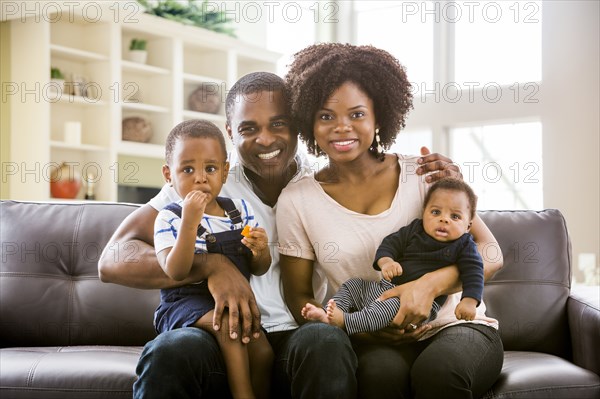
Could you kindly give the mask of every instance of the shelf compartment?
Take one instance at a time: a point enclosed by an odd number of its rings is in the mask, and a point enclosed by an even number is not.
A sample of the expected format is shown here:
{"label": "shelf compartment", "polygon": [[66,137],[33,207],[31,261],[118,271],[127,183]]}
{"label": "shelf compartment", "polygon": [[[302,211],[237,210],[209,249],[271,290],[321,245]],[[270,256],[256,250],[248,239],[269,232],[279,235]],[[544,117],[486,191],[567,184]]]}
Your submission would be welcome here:
{"label": "shelf compartment", "polygon": [[57,144],[55,148],[73,148],[66,146],[60,146],[61,143],[68,144],[64,139],[67,127],[67,123],[75,122],[80,124],[80,142],[91,147],[85,147],[89,150],[96,148],[110,148],[111,119],[109,107],[87,106],[74,106],[73,104],[64,102],[58,102],[51,105],[50,126],[50,141]]}
{"label": "shelf compartment", "polygon": [[[110,86],[112,81],[109,68],[110,62],[107,56],[101,54],[61,45],[51,44],[51,50],[50,63],[52,68],[59,68],[64,76],[65,84],[62,93],[66,95],[65,100],[69,101],[69,96],[75,96],[70,102],[78,102],[77,96],[82,100],[81,103],[92,103],[96,100],[102,100],[107,101],[111,96],[111,91]],[[87,100],[80,96],[87,91]]]}
{"label": "shelf compartment", "polygon": [[[96,200],[106,201],[111,200],[111,193],[115,179],[114,162],[112,162],[108,151],[82,151],[72,148],[58,147],[51,145],[51,151],[50,160],[57,165],[66,162],[72,165],[73,169],[77,171],[82,181],[82,186],[74,200],[83,200],[86,192],[86,185],[85,180],[88,175],[93,177],[94,183],[94,191]],[[61,200],[56,198],[50,197],[54,200]]]}
{"label": "shelf compartment", "polygon": [[127,60],[128,58],[129,49],[132,39],[146,40],[147,60],[147,64],[139,64],[166,70],[172,70],[173,54],[173,39],[169,37],[158,36],[144,32],[140,32],[136,30],[127,28],[129,29],[123,29],[121,41],[121,56],[122,62],[132,62]]}
{"label": "shelf compartment", "polygon": [[229,63],[229,55],[228,51],[220,49],[208,48],[192,45],[184,44],[183,55],[183,71],[185,75],[192,76],[210,76],[209,81],[226,81],[228,77],[227,74],[227,68],[222,68]]}
{"label": "shelf compartment", "polygon": [[124,70],[122,75],[120,99],[125,104],[142,104],[158,107],[145,109],[150,112],[164,112],[172,107],[172,99],[173,83],[170,75],[142,74]]}
{"label": "shelf compartment", "polygon": [[[99,60],[102,58],[109,58],[111,41],[106,39],[110,36],[111,23],[107,21],[91,23],[80,20],[71,21],[63,15],[59,21],[50,23],[50,45],[52,52],[58,52],[67,57],[73,57],[79,61],[84,60]],[[93,51],[88,51],[88,49],[93,49]]]}
{"label": "shelf compartment", "polygon": [[[185,81],[183,85],[183,90],[184,118],[191,119],[205,119],[220,122],[225,120],[225,105],[227,92],[225,82],[221,81],[199,80],[193,81]],[[205,92],[201,95],[207,98],[196,98],[195,101],[206,101],[207,107],[203,108],[205,111],[216,110],[216,113],[193,110],[189,103],[191,94],[195,92],[201,85],[205,85]],[[196,105],[201,106],[201,103]],[[216,109],[212,107],[217,106]]]}
{"label": "shelf compartment", "polygon": [[[124,143],[123,151],[127,151],[132,154],[149,156],[155,158],[157,157],[164,158],[164,147],[168,133],[172,130],[176,123],[173,119],[172,113],[145,112],[137,109],[127,109],[123,107],[121,124],[121,129],[118,136],[119,142]],[[122,127],[122,121],[131,117],[137,117],[146,120],[150,125],[153,133],[147,142],[128,141],[122,140],[123,136]],[[120,153],[120,147],[117,147],[117,153]],[[151,146],[156,144],[158,147]]]}

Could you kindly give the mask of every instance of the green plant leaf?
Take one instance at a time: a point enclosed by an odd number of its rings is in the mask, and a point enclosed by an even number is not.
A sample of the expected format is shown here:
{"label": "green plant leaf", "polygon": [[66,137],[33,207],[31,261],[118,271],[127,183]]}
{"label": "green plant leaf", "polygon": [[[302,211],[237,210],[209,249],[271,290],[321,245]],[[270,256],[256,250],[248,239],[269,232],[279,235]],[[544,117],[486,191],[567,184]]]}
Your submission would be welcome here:
{"label": "green plant leaf", "polygon": [[222,11],[213,11],[214,7],[209,7],[209,0],[203,0],[201,3],[193,0],[188,0],[187,4],[183,2],[174,0],[137,0],[140,5],[144,7],[146,13],[157,16],[184,24],[195,26],[226,34],[235,37],[234,28],[228,25],[233,21]]}
{"label": "green plant leaf", "polygon": [[64,81],[64,76],[60,69],[56,67],[51,67],[51,79],[63,79]]}

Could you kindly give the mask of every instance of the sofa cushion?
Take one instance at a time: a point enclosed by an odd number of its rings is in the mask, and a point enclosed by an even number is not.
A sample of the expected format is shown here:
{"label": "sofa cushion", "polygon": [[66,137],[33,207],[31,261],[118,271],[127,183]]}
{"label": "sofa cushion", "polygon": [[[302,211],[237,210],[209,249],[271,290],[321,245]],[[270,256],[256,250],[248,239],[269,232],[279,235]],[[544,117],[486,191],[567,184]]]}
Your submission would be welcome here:
{"label": "sofa cushion", "polygon": [[[531,211],[492,211],[479,213],[499,242],[504,256],[504,267],[485,285],[484,296],[488,315],[499,320],[502,339],[506,350],[543,352],[560,356],[567,359],[571,358],[570,345],[565,345],[570,339],[567,316],[567,300],[569,296],[571,273],[571,249],[564,218],[558,210],[551,209],[537,212]],[[495,248],[490,248],[483,253],[490,257],[496,256]]]}
{"label": "sofa cushion", "polygon": [[507,351],[504,357],[504,364],[499,378],[490,391],[485,395],[483,399],[503,399],[508,398],[521,399],[536,399],[559,398],[570,399],[574,398],[583,399],[588,398],[592,399],[597,398],[600,393],[600,378],[595,373],[577,366],[566,360],[553,355],[531,352]]}
{"label": "sofa cushion", "polygon": [[[47,203],[2,201],[1,208],[0,229],[2,233],[0,276],[0,343],[1,347],[14,346],[106,345],[143,345],[156,335],[153,325],[153,313],[159,302],[159,290],[140,290],[101,282],[98,277],[98,261],[102,250],[121,221],[135,209],[136,205],[108,203]],[[135,248],[131,248],[130,260],[135,262]]]}
{"label": "sofa cushion", "polygon": [[73,399],[100,398],[131,398],[133,382],[136,378],[135,369],[142,347],[80,346],[76,347],[20,347],[0,349],[0,369],[2,373],[2,384],[0,388],[0,397],[13,398]]}

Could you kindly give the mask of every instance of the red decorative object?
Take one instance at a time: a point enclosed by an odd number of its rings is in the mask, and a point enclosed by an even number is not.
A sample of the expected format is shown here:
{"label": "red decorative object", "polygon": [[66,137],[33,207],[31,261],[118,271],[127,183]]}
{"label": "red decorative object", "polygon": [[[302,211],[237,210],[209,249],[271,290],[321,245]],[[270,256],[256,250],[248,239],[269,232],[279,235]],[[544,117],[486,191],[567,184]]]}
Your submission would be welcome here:
{"label": "red decorative object", "polygon": [[53,169],[51,175],[50,184],[51,196],[55,198],[68,199],[75,199],[82,185],[82,180],[78,171],[72,166],[64,162],[58,167]]}

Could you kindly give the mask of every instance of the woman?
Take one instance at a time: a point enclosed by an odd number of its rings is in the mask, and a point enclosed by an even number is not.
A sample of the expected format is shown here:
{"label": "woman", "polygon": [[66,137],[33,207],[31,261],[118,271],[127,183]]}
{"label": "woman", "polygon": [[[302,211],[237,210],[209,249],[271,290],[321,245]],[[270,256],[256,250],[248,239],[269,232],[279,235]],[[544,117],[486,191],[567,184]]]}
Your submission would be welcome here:
{"label": "woman", "polygon": [[[418,158],[384,153],[384,149],[392,144],[396,134],[405,124],[405,118],[412,105],[410,86],[403,67],[387,52],[368,46],[355,46],[329,43],[311,46],[297,53],[286,78],[291,88],[293,114],[297,119],[301,138],[315,154],[326,154],[330,162],[325,168],[288,186],[280,196],[277,213],[283,287],[287,304],[298,323],[305,323],[300,311],[307,302],[321,307],[327,291],[336,291],[343,282],[352,277],[374,280],[381,278],[371,266],[376,249],[384,237],[409,223],[421,214],[427,183],[415,173]],[[384,297],[399,296],[401,306],[392,326],[376,333],[359,335],[352,343],[358,358],[358,396],[383,398],[412,397],[479,397],[487,391],[497,378],[502,367],[503,351],[495,320],[485,317],[485,304],[478,308],[476,320],[471,322],[457,321],[453,311],[461,295],[451,295],[432,324],[422,324],[427,318],[434,299],[441,294],[454,294],[460,290],[457,267],[450,266],[388,291]],[[493,236],[477,216],[470,231],[481,248],[497,244]],[[488,259],[483,255],[486,279],[501,267],[502,259]]]}

